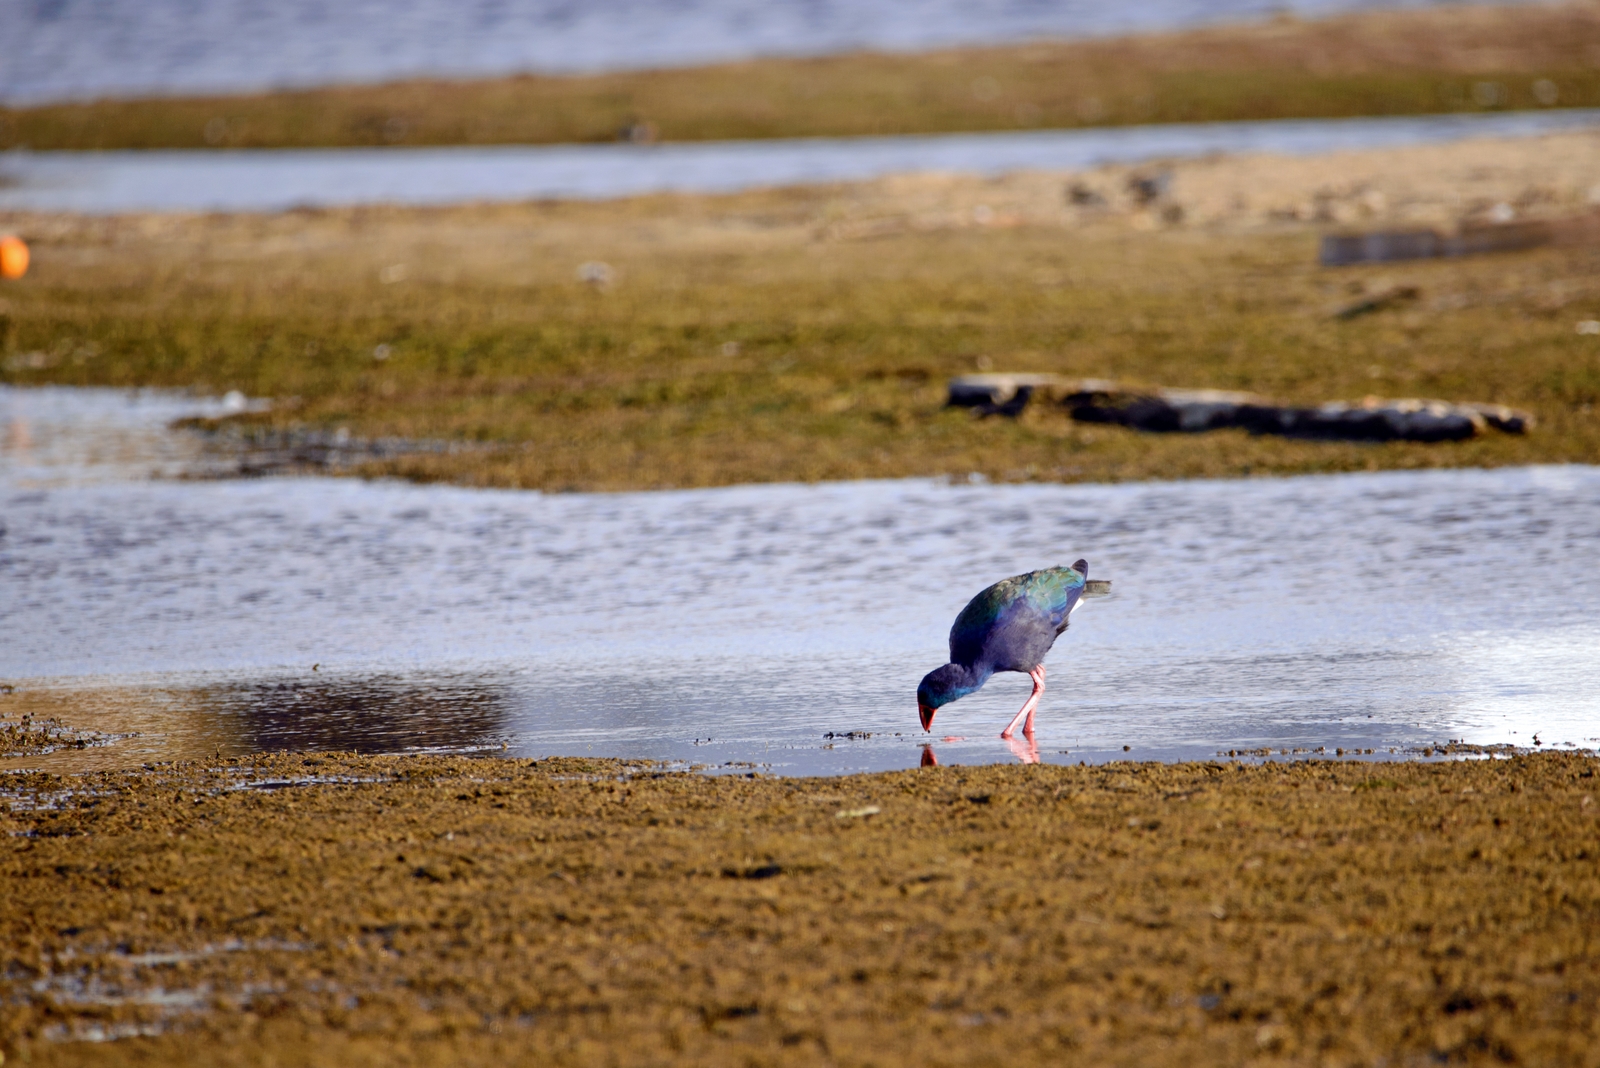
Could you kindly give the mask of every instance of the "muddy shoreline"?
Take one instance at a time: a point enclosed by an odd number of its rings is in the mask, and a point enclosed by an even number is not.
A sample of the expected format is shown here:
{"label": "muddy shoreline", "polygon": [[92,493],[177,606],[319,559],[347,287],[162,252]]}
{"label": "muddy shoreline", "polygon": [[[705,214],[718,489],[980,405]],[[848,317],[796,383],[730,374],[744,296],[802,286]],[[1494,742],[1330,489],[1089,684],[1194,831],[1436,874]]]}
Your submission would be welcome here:
{"label": "muddy shoreline", "polygon": [[12,1064],[670,1063],[720,1064],[1139,1063],[1589,1063],[1600,1044],[1600,968],[1593,944],[1600,904],[1596,758],[1563,753],[1437,764],[1299,763],[940,768],[837,779],[707,778],[610,761],[288,755],[73,777],[12,773],[1,784],[5,879],[0,1046]]}
{"label": "muddy shoreline", "polygon": [[[1316,243],[1327,232],[1450,228],[1507,213],[1534,224],[1589,217],[1600,140],[1576,133],[1524,141],[1480,141],[1295,159],[1262,156],[1180,162],[1164,173],[1124,167],[990,179],[922,175],[840,186],[620,201],[193,217],[5,216],[35,247],[35,265],[0,305],[0,380],[15,385],[159,386],[270,399],[270,410],[241,413],[224,423],[270,471],[330,459],[340,473],[555,491],[648,489],[774,482],[980,474],[992,480],[1082,482],[1593,461],[1600,453],[1590,324],[1598,313],[1594,246],[1577,243],[1482,257],[1323,268]],[[1077,425],[1063,412],[1036,405],[1017,420],[980,420],[943,407],[950,377],[995,369],[1175,388],[1251,391],[1296,406],[1381,397],[1500,403],[1535,415],[1537,432],[1438,445],[1261,440],[1236,429],[1200,438]],[[1139,191],[1158,177],[1165,192],[1144,204]]]}

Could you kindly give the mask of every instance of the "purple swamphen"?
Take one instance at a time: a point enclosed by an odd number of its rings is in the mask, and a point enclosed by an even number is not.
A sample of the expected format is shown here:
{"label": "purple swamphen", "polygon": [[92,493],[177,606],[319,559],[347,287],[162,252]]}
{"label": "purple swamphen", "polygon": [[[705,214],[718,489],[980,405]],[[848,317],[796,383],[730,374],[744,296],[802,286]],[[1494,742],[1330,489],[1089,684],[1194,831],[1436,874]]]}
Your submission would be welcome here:
{"label": "purple swamphen", "polygon": [[950,662],[924,676],[917,691],[922,727],[928,731],[939,707],[979,690],[995,672],[1012,671],[1029,674],[1035,684],[1031,695],[1000,736],[1009,740],[1020,723],[1026,736],[1033,735],[1033,716],[1046,686],[1043,659],[1061,633],[1067,629],[1070,615],[1079,604],[1087,582],[1087,561],[1080,559],[1071,566],[1038,570],[997,582],[974,597],[956,618],[949,635]]}

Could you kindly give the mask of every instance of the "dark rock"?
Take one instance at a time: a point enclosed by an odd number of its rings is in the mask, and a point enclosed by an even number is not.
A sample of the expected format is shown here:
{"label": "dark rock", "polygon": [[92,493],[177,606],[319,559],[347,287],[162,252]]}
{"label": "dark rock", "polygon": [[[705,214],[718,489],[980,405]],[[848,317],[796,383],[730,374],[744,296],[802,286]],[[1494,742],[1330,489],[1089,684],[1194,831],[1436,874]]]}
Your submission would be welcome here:
{"label": "dark rock", "polygon": [[619,142],[638,144],[654,144],[658,139],[658,131],[655,124],[647,121],[631,120],[618,129],[617,138]]}
{"label": "dark rock", "polygon": [[1380,231],[1361,234],[1325,235],[1320,244],[1319,261],[1322,266],[1339,266],[1368,262],[1385,262],[1435,257],[1442,254],[1443,237],[1433,229],[1407,231]]}
{"label": "dark rock", "polygon": [[1140,205],[1146,206],[1166,196],[1171,187],[1172,175],[1171,171],[1161,171],[1151,174],[1138,174],[1130,175],[1127,182],[1128,190]]}
{"label": "dark rock", "polygon": [[1392,287],[1370,295],[1343,308],[1336,312],[1334,318],[1342,320],[1349,320],[1368,314],[1394,307],[1400,304],[1416,300],[1422,295],[1420,289],[1415,286],[1406,285]]}
{"label": "dark rock", "polygon": [[1104,197],[1092,188],[1080,181],[1071,184],[1067,190],[1067,199],[1073,205],[1085,207],[1094,207],[1103,206],[1106,202]]}

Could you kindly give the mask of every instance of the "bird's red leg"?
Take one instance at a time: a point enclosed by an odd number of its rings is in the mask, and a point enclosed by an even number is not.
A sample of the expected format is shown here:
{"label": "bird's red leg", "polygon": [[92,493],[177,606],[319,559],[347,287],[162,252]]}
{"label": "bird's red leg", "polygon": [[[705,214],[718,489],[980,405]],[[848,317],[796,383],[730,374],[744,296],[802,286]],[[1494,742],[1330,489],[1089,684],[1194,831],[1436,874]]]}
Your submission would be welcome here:
{"label": "bird's red leg", "polygon": [[1033,692],[1013,719],[1001,733],[1000,738],[1007,739],[1013,737],[1017,727],[1026,720],[1025,735],[1031,735],[1033,731],[1033,716],[1045,688],[1045,666],[1041,663],[1029,673],[1034,683]]}
{"label": "bird's red leg", "polygon": [[1041,662],[1029,676],[1035,681],[1035,690],[1031,698],[1031,705],[1023,729],[1024,735],[1031,740],[1034,735],[1034,720],[1036,711],[1045,689],[1046,667]]}

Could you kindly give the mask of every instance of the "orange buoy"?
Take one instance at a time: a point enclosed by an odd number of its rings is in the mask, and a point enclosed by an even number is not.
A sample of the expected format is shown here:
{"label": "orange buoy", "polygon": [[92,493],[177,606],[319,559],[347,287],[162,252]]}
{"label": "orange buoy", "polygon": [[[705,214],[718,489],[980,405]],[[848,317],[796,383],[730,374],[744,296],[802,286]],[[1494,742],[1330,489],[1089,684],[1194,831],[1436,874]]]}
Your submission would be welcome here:
{"label": "orange buoy", "polygon": [[0,277],[10,280],[21,279],[29,268],[30,254],[27,244],[13,234],[0,237]]}

